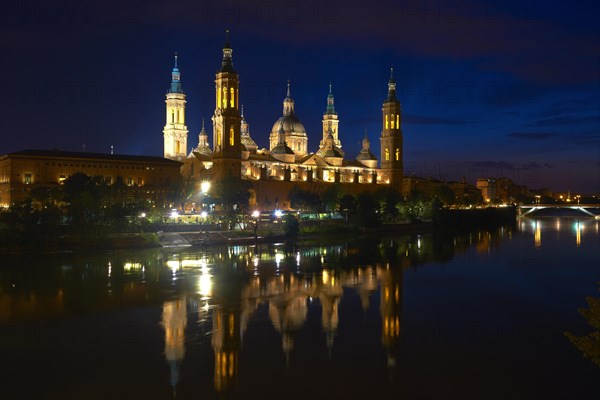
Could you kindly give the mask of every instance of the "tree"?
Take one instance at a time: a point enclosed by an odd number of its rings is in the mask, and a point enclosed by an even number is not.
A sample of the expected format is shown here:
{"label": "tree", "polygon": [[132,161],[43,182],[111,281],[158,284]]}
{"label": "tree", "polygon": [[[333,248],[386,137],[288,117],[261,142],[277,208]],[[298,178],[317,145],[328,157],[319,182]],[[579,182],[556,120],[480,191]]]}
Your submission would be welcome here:
{"label": "tree", "polygon": [[177,208],[183,209],[186,202],[193,196],[195,189],[195,185],[193,179],[190,177],[179,175],[176,179],[172,181],[168,189],[166,198],[169,203],[177,206]]}
{"label": "tree", "polygon": [[377,212],[377,204],[372,193],[368,192],[363,192],[358,195],[357,208],[358,217],[360,225],[364,227],[373,227],[379,225],[380,221]]}
{"label": "tree", "polygon": [[319,210],[321,206],[321,201],[318,195],[312,192],[305,190],[301,189],[297,186],[295,186],[289,191],[288,197],[290,200],[290,204],[293,209],[298,210],[310,212],[315,212]]}
{"label": "tree", "polygon": [[439,185],[435,185],[433,189],[433,195],[438,199],[445,205],[454,204],[456,200],[456,196],[453,190],[446,184],[441,184]]}
{"label": "tree", "polygon": [[248,207],[248,203],[251,195],[250,190],[251,184],[247,181],[229,177],[216,184],[214,190],[216,194],[216,198],[215,201],[222,206],[222,209],[228,221],[228,227],[233,228],[237,221],[237,214],[244,214]]}
{"label": "tree", "polygon": [[340,183],[336,183],[330,185],[322,194],[321,198],[324,206],[327,211],[334,211],[338,209],[339,203],[342,197],[342,189]]}
{"label": "tree", "polygon": [[584,336],[577,336],[570,332],[565,332],[565,335],[574,346],[576,346],[583,355],[588,358],[595,364],[600,367],[600,298],[590,297],[586,298],[589,308],[585,309],[579,309],[578,312],[586,319],[588,323],[595,330]]}

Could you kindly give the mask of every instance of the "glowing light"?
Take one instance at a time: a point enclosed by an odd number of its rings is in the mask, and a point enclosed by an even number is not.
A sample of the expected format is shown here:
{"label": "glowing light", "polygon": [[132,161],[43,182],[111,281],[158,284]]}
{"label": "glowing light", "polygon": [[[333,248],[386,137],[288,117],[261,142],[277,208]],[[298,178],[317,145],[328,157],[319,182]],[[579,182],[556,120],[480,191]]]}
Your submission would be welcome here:
{"label": "glowing light", "polygon": [[283,260],[284,256],[282,253],[276,253],[275,256],[276,266],[279,267],[281,261]]}
{"label": "glowing light", "polygon": [[144,212],[143,211],[140,215],[141,218],[145,218],[146,217],[146,213]]}
{"label": "glowing light", "polygon": [[535,247],[540,247],[541,245],[541,223],[538,221],[537,220],[535,224],[535,228],[534,239]]}
{"label": "glowing light", "polygon": [[323,284],[327,284],[327,283],[329,280],[329,274],[327,270],[325,269],[323,269],[322,274],[322,280]]}
{"label": "glowing light", "polygon": [[575,224],[576,236],[576,243],[577,247],[580,247],[581,243],[581,231],[583,230],[583,226],[582,225],[578,220]]}
{"label": "glowing light", "polygon": [[258,218],[260,216],[260,212],[258,210],[254,210],[252,213],[252,215],[254,218]]}
{"label": "glowing light", "polygon": [[142,263],[132,262],[126,262],[124,265],[124,271],[138,270],[143,268],[141,264]]}
{"label": "glowing light", "polygon": [[281,218],[283,214],[281,210],[275,210],[274,214],[276,218]]}
{"label": "glowing light", "polygon": [[209,190],[211,185],[210,186],[210,182],[206,181],[203,181],[201,184],[201,192],[202,194],[206,194]]}
{"label": "glowing light", "polygon": [[200,214],[201,218],[206,219],[208,214],[207,213],[206,211],[202,211]]}
{"label": "glowing light", "polygon": [[177,218],[179,215],[179,213],[177,211],[173,210],[170,215],[172,219],[173,218]]}
{"label": "glowing light", "polygon": [[208,273],[204,274],[204,273],[200,275],[198,283],[198,293],[204,298],[212,296],[212,287],[213,285],[212,280],[212,276]]}
{"label": "glowing light", "polygon": [[112,267],[111,262],[109,262],[108,265],[108,277],[111,277]]}

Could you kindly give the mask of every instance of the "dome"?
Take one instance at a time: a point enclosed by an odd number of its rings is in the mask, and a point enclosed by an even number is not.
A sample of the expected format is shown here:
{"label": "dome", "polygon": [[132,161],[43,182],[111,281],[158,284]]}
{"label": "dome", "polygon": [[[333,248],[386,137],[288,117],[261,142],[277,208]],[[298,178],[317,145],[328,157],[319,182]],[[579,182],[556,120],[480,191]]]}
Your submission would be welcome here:
{"label": "dome", "polygon": [[292,149],[288,146],[285,144],[279,144],[271,150],[271,154],[289,154],[293,155],[294,153]]}
{"label": "dome", "polygon": [[336,147],[333,147],[329,148],[322,148],[318,150],[316,154],[322,158],[343,158],[344,154]]}
{"label": "dome", "polygon": [[356,158],[357,161],[377,161],[377,159],[375,155],[369,150],[368,149],[366,150],[362,149]]}
{"label": "dome", "polygon": [[290,114],[292,115],[283,116],[278,119],[274,124],[271,132],[273,135],[277,135],[279,128],[280,124],[283,124],[283,129],[287,136],[299,136],[306,137],[306,131],[304,126],[294,114]]}

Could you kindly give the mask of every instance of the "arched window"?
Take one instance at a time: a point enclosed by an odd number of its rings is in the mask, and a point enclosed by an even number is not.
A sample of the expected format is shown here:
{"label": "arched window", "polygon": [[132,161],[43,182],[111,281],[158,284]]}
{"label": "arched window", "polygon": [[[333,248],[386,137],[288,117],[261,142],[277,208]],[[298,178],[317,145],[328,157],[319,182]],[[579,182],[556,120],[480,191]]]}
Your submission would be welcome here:
{"label": "arched window", "polygon": [[387,147],[385,150],[385,160],[388,161],[389,161],[390,157],[389,150]]}
{"label": "arched window", "polygon": [[395,124],[394,118],[394,114],[391,114],[391,129],[394,129],[394,122]]}
{"label": "arched window", "polygon": [[235,107],[235,92],[234,88],[230,88],[230,107],[233,108]]}
{"label": "arched window", "polygon": [[397,114],[396,117],[396,127],[398,130],[400,126],[398,125],[400,125],[399,122],[399,114]]}
{"label": "arched window", "polygon": [[171,111],[171,123],[175,123],[175,112],[173,108]]}
{"label": "arched window", "polygon": [[230,128],[229,137],[229,141],[231,146],[235,145],[234,144],[234,129],[232,125]]}
{"label": "arched window", "polygon": [[388,115],[386,115],[385,118],[385,129],[388,129],[389,127],[389,122]]}
{"label": "arched window", "polygon": [[217,88],[217,102],[216,106],[218,109],[221,105],[221,90]]}
{"label": "arched window", "polygon": [[216,137],[217,145],[219,148],[221,145],[221,130],[218,126],[216,133]]}
{"label": "arched window", "polygon": [[227,88],[223,87],[223,104],[223,108],[227,108]]}
{"label": "arched window", "polygon": [[399,148],[396,148],[395,153],[395,160],[398,161],[399,161],[400,156],[400,152]]}

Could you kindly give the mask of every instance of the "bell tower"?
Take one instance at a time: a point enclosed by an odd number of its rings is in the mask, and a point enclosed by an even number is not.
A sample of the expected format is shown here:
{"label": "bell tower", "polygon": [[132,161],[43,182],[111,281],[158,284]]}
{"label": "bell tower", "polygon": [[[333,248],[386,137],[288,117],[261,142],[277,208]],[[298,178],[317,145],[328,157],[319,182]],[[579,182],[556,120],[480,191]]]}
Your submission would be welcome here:
{"label": "bell tower", "polygon": [[185,124],[185,110],[186,96],[183,91],[181,84],[177,53],[175,53],[174,67],[172,71],[172,77],[171,86],[167,92],[165,101],[166,105],[166,122],[163,130],[164,146],[164,157],[180,161],[185,159],[187,154],[187,138],[188,130]]}
{"label": "bell tower", "polygon": [[389,184],[398,191],[402,191],[403,167],[403,161],[402,152],[403,138],[401,128],[401,106],[396,97],[396,83],[393,74],[393,68],[391,68],[391,73],[388,85],[388,95],[382,106],[382,130],[380,139],[381,145],[381,167],[384,179],[389,180]]}
{"label": "bell tower", "polygon": [[229,31],[226,31],[226,42],[223,49],[222,67],[215,77],[216,107],[212,118],[213,124],[213,159],[214,177],[216,184],[226,178],[241,180],[241,116],[239,110],[239,78],[233,67],[232,58],[232,50],[229,40]]}
{"label": "bell tower", "polygon": [[338,115],[335,109],[334,102],[334,97],[332,93],[332,85],[330,82],[329,87],[329,93],[327,97],[327,107],[325,113],[323,114],[322,127],[323,125],[322,134],[323,137],[320,143],[320,147],[324,147],[328,137],[330,130],[334,140],[334,145],[339,148],[343,147],[342,146],[339,137],[338,127],[339,123]]}

